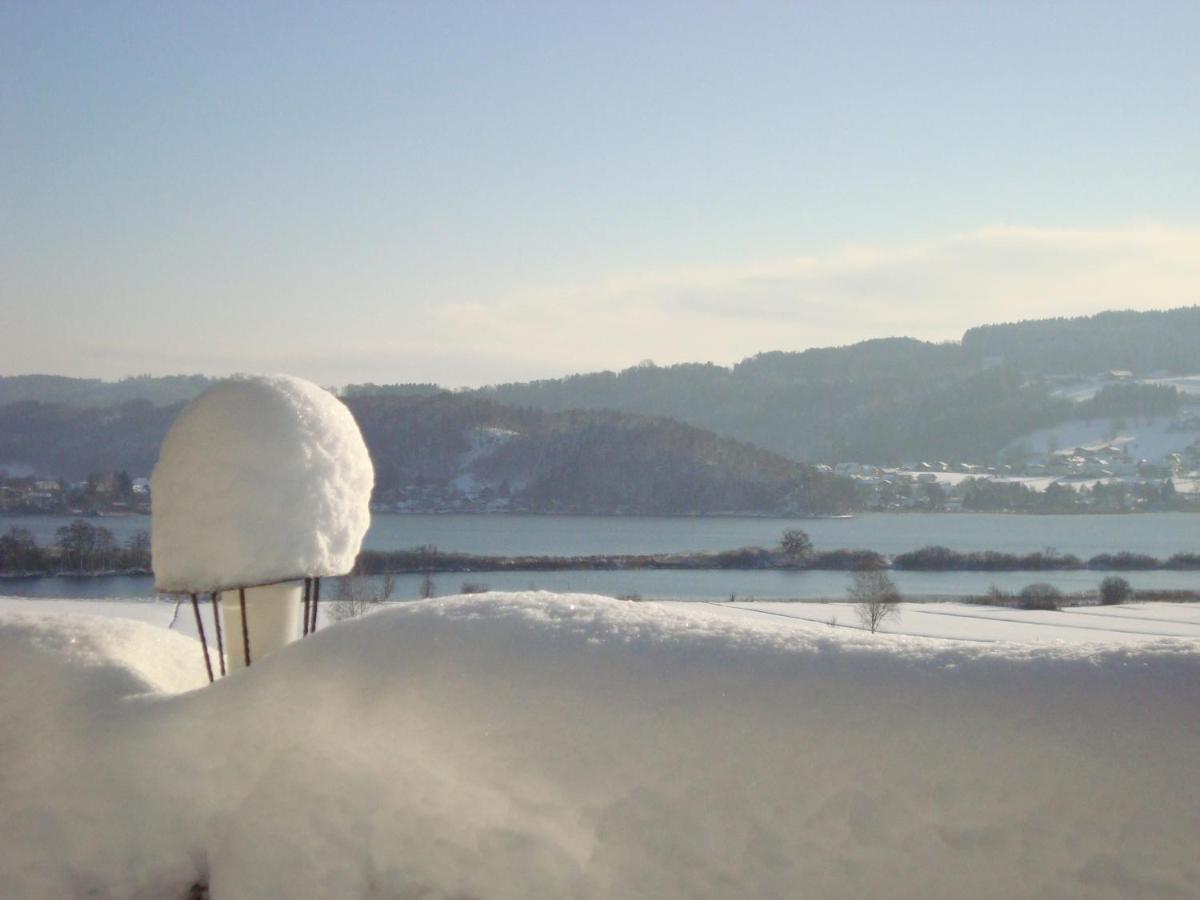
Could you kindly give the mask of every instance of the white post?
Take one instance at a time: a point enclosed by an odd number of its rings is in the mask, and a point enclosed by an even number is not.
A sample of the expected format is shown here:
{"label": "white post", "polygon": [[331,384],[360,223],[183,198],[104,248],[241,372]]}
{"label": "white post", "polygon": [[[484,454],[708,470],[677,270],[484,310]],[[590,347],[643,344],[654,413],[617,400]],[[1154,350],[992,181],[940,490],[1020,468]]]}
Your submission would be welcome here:
{"label": "white post", "polygon": [[[249,636],[250,660],[252,664],[293,641],[299,636],[302,614],[302,583],[292,582],[245,589],[246,618]],[[222,592],[221,600],[222,616],[225,628],[224,643],[228,672],[245,667],[245,648],[239,592],[235,589]]]}

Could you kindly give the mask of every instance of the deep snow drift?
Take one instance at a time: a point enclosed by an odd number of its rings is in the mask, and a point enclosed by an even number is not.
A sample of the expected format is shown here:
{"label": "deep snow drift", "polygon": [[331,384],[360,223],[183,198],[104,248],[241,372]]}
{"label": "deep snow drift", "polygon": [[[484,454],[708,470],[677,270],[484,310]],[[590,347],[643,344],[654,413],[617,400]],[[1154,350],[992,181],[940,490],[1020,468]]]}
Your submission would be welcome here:
{"label": "deep snow drift", "polygon": [[165,438],[152,477],[152,553],[158,590],[204,591],[350,572],[370,522],[369,501],[374,479],[372,463],[356,423],[346,406],[327,391],[302,379],[281,375],[237,378],[217,383],[184,408]]}
{"label": "deep snow drift", "polygon": [[1183,896],[1200,883],[1200,756],[1200,649],[1195,641],[1166,639],[1133,647],[985,645],[863,634],[763,615],[734,618],[716,607],[627,603],[580,595],[494,594],[407,604],[324,630],[209,688],[173,693],[206,680],[194,640],[140,623],[77,615],[0,614],[0,864],[7,896],[183,896],[194,882],[209,882],[213,898],[366,896],[579,897],[926,896]]}

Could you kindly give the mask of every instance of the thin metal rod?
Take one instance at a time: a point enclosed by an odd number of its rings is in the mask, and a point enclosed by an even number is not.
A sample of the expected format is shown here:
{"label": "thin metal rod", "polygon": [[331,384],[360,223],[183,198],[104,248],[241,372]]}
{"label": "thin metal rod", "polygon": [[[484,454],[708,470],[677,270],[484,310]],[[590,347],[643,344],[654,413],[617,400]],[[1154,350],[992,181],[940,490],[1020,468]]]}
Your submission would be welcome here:
{"label": "thin metal rod", "polygon": [[309,632],[310,606],[310,601],[311,579],[306,577],[303,583],[303,614],[302,635],[306,636]]}
{"label": "thin metal rod", "polygon": [[202,619],[200,613],[197,596],[194,592],[191,596],[191,601],[195,615],[198,632],[204,655],[205,663],[210,684],[214,681],[214,677],[206,640]]}
{"label": "thin metal rod", "polygon": [[248,625],[246,607],[245,588],[239,588],[239,598],[241,613],[242,630],[243,638],[244,659],[247,669],[251,664],[251,660],[250,639],[248,631]]}
{"label": "thin metal rod", "polygon": [[186,594],[191,591],[199,593],[206,593],[214,590],[221,591],[232,591],[243,587],[247,589],[291,583],[302,580],[306,575],[298,574],[268,581],[240,584],[231,584],[217,585],[209,584],[186,587],[172,588],[155,588],[155,593],[178,594]]}
{"label": "thin metal rod", "polygon": [[321,581],[319,577],[314,577],[313,582],[312,611],[311,625],[308,633],[314,633],[317,629],[317,621],[320,596],[320,589]]}
{"label": "thin metal rod", "polygon": [[215,625],[220,671],[222,676],[226,676],[226,669],[225,656],[223,646],[223,635],[222,630],[220,605],[218,592],[215,591],[210,593],[210,598],[212,610],[212,615]]}

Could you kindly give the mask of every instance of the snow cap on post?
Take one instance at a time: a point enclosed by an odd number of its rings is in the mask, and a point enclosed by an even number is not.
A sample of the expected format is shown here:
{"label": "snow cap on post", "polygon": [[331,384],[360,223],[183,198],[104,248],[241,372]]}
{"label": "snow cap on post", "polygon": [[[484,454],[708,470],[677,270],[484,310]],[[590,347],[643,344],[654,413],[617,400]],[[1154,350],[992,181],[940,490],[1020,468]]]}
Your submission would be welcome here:
{"label": "snow cap on post", "polygon": [[350,572],[370,522],[369,500],[374,480],[373,467],[360,431],[347,407],[325,389],[293,376],[237,377],[217,383],[187,405],[168,432],[151,478],[153,566],[158,590],[201,592]]}

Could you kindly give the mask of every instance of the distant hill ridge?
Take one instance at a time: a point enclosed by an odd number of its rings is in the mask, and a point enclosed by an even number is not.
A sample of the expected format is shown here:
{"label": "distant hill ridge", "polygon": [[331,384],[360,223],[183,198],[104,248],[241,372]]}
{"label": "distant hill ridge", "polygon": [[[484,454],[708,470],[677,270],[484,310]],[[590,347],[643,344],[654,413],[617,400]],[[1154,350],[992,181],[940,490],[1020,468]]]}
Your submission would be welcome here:
{"label": "distant hill ridge", "polygon": [[1039,374],[1082,374],[1109,369],[1118,369],[1144,373],[1161,370],[1176,373],[1191,373],[1200,369],[1200,305],[1166,311],[1109,311],[1086,317],[1049,319],[979,326],[968,330],[962,338],[963,349],[975,358],[1002,357],[1005,362]]}
{"label": "distant hill ridge", "polygon": [[[443,392],[431,395],[349,397],[347,403],[359,423],[376,466],[376,503],[415,509],[483,509],[548,512],[670,514],[729,513],[830,513],[853,508],[855,492],[850,482],[758,448],[670,420],[602,411],[554,413],[512,407],[486,399]],[[134,475],[148,474],[157,456],[158,447],[181,405],[158,407],[142,400],[111,409],[79,409],[62,404],[19,403],[0,406],[0,469],[5,462],[35,465],[40,473],[78,480],[93,471],[122,469]]]}
{"label": "distant hill ridge", "polygon": [[0,405],[22,402],[60,403],[78,407],[113,407],[132,401],[148,401],[154,405],[161,406],[188,400],[200,393],[213,381],[204,375],[135,376],[113,381],[39,374],[32,375],[0,376]]}
{"label": "distant hill ridge", "polygon": [[[1015,439],[1074,417],[1141,415],[1173,411],[1180,402],[1173,388],[1108,391],[1084,405],[1065,397],[1048,376],[1086,375],[1111,369],[1176,373],[1200,372],[1200,305],[1161,312],[1106,312],[1091,316],[981,326],[967,331],[960,342],[936,343],[901,337],[871,340],[844,347],[764,352],[727,367],[702,362],[580,374],[554,379],[492,386],[454,395],[553,414],[576,410],[602,411],[673,420],[795,460],[814,462],[858,461],[884,464],[923,459],[989,460]],[[134,402],[158,408],[191,398],[210,382],[202,376],[140,377],[114,382],[46,376],[0,377],[0,413],[17,400],[109,409],[112,415],[80,419],[89,438],[80,449],[107,461],[122,443],[121,428],[138,428],[157,417],[152,411],[124,406]],[[0,458],[57,460],[73,471],[79,464],[72,437],[60,434],[54,447],[35,437],[70,412],[27,409],[20,413],[34,432],[13,433],[14,413],[0,414],[0,453],[22,452],[26,456]],[[384,398],[417,399],[442,396],[432,384],[349,385],[342,394],[351,404]],[[135,453],[139,469],[156,444],[147,437]]]}
{"label": "distant hill ridge", "polygon": [[[647,366],[481,389],[479,393],[504,402],[547,409],[606,408],[648,415],[665,415],[802,460],[888,463],[927,458],[985,460],[1016,437],[1081,414],[1081,407],[1055,394],[1046,374],[1081,375],[1112,369],[1176,372],[1200,371],[1200,306],[1161,312],[1113,312],[1071,319],[1053,319],[970,329],[961,342],[933,343],[907,338],[874,339],[845,347],[761,353],[729,368],[712,365]],[[1086,414],[1138,414],[1170,408],[1171,399],[1135,391],[1110,399],[1109,409],[1093,407]]]}

